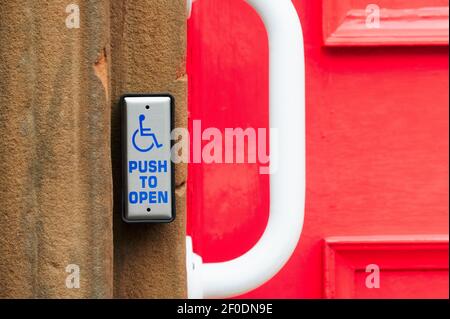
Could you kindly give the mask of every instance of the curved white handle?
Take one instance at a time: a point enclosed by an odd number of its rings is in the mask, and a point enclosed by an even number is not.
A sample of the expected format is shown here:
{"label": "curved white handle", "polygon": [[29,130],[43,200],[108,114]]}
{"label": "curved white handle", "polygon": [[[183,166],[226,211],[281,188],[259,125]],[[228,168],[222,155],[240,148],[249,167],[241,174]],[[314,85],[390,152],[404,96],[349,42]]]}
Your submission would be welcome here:
{"label": "curved white handle", "polygon": [[[188,290],[190,298],[221,298],[237,296],[259,287],[278,273],[289,259],[296,247],[303,227],[305,195],[305,87],[304,52],[302,30],[298,15],[291,0],[246,0],[260,15],[268,31],[270,62],[270,132],[271,164],[270,191],[270,213],[267,228],[259,241],[252,249],[242,256],[227,262],[203,264],[200,256],[193,253],[191,239],[187,238],[187,248]],[[273,134],[276,129],[277,135]]]}

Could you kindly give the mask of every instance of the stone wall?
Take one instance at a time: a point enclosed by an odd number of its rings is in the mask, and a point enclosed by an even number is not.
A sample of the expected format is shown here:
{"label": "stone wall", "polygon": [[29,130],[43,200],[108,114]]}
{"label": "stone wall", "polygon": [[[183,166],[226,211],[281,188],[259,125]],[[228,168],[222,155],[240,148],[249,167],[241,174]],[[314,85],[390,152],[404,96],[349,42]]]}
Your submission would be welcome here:
{"label": "stone wall", "polygon": [[[0,298],[132,298],[172,298],[185,296],[184,244],[185,232],[185,189],[186,167],[176,167],[177,199],[177,221],[168,225],[124,225],[120,219],[120,157],[119,96],[125,93],[168,92],[177,97],[176,126],[186,126],[185,31],[185,0],[130,0],[116,1],[94,0],[0,0],[0,283]],[[80,270],[80,288],[69,289],[66,284],[68,265],[78,265]],[[74,11],[65,12],[70,4],[78,5],[80,14],[80,28],[69,28],[66,20]]]}
{"label": "stone wall", "polygon": [[[112,1],[112,61],[113,111],[112,142],[115,183],[115,199],[120,197],[120,116],[117,101],[123,93],[170,93],[176,98],[175,117],[175,127],[187,127],[187,115],[186,96],[187,82],[185,73],[186,37],[186,16],[185,0],[141,0],[139,1]],[[114,218],[115,233],[114,242],[115,259],[114,264],[114,293],[116,297],[125,298],[182,298],[186,297],[185,250],[185,196],[186,166],[178,165],[175,169],[177,216],[175,221],[170,224],[127,225],[121,222],[119,200],[115,201]]]}

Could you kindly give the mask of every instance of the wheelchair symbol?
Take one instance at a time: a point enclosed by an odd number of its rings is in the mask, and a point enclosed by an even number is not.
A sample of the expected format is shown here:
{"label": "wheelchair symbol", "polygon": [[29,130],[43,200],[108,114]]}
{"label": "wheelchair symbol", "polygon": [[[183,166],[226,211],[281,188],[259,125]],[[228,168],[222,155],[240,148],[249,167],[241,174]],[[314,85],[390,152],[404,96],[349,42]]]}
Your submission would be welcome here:
{"label": "wheelchair symbol", "polygon": [[[134,133],[132,137],[132,141],[133,145],[138,151],[143,152],[147,152],[151,151],[156,145],[156,148],[160,148],[164,145],[158,143],[157,139],[155,134],[151,132],[151,128],[145,128],[143,127],[143,123],[145,120],[145,115],[140,115],[139,118],[139,129],[137,129]],[[137,143],[138,133],[140,138],[141,137],[149,137],[152,141],[148,144],[148,142],[143,145],[148,145],[149,146],[140,146],[144,143]]]}

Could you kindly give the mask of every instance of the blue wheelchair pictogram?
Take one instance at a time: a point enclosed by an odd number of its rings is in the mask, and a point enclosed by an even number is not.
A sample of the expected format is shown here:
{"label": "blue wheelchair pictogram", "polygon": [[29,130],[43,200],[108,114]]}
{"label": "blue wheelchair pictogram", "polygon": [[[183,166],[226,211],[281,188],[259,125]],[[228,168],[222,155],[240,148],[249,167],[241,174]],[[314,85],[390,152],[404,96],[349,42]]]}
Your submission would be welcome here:
{"label": "blue wheelchair pictogram", "polygon": [[[147,152],[151,151],[154,147],[159,148],[160,148],[164,145],[158,143],[157,139],[155,134],[153,133],[151,128],[146,128],[144,127],[145,115],[143,115],[143,114],[139,116],[139,129],[137,129],[134,133],[132,137],[132,141],[133,145],[138,151],[143,152]],[[140,137],[142,141],[143,139],[142,138],[148,139],[150,141],[145,142],[145,144],[140,141],[142,143],[137,144],[137,138]],[[141,146],[143,144],[146,146]]]}

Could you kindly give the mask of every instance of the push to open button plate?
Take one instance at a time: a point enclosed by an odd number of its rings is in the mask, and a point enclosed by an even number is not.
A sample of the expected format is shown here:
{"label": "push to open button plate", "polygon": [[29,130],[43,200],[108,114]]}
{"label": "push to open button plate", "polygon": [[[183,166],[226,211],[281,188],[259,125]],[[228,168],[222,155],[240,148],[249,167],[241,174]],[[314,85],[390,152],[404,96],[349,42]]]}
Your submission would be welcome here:
{"label": "push to open button plate", "polygon": [[122,112],[123,180],[123,221],[130,223],[141,223],[145,222],[156,223],[165,223],[173,221],[175,217],[174,181],[173,166],[171,160],[171,132],[173,124],[173,116],[174,98],[169,95],[124,95],[121,102],[123,113]]}

